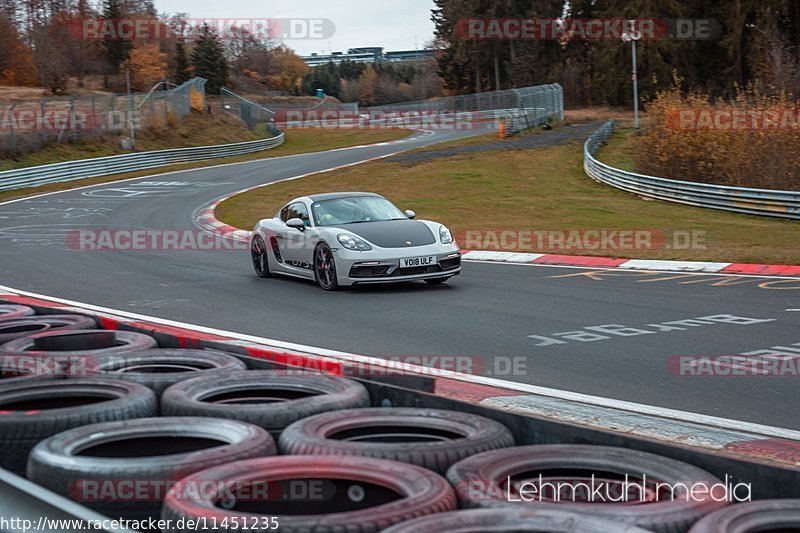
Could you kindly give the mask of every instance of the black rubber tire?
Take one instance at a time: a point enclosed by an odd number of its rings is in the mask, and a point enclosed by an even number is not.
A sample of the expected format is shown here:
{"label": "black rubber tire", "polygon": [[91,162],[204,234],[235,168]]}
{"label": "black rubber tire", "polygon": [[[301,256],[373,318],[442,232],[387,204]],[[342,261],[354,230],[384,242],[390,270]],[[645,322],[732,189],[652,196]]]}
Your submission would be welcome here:
{"label": "black rubber tire", "polygon": [[48,357],[59,357],[63,358],[112,355],[157,348],[157,341],[148,335],[133,332],[109,330],[77,330],[75,331],[55,331],[36,334],[17,339],[0,345],[0,353],[21,354]]}
{"label": "black rubber tire", "polygon": [[447,278],[439,278],[425,279],[424,281],[428,284],[433,285],[437,285],[445,283],[451,278],[449,277],[445,277]]}
{"label": "black rubber tire", "polygon": [[[221,482],[272,482],[292,480],[327,479],[354,482],[347,490],[337,491],[337,496],[354,501],[351,490],[356,485],[361,491],[358,496],[369,498],[382,486],[395,492],[400,498],[371,506],[366,503],[362,508],[335,512],[344,507],[324,498],[310,498],[290,503],[306,511],[298,514],[285,514],[288,503],[278,495],[274,498],[281,501],[263,503],[258,515],[236,510],[225,510],[215,505],[211,498],[178,498],[171,492],[165,501],[162,518],[172,520],[173,528],[165,531],[183,531],[175,528],[176,520],[204,518],[210,523],[215,519],[218,526],[228,517],[228,527],[220,527],[216,531],[267,531],[267,528],[244,529],[240,526],[245,522],[249,526],[267,516],[276,516],[280,532],[349,533],[376,532],[397,523],[416,517],[455,509],[455,499],[452,489],[440,475],[417,466],[393,461],[345,456],[290,456],[249,460],[215,467],[195,474],[184,479],[182,483],[195,484],[205,481],[216,487]],[[236,518],[239,522],[238,526],[233,523]]]}
{"label": "black rubber tire", "polygon": [[690,533],[750,533],[758,531],[800,531],[800,499],[777,499],[773,500],[760,500],[732,505],[716,511],[706,516],[699,521],[690,529]]}
{"label": "black rubber tire", "polygon": [[30,307],[21,305],[10,305],[2,304],[0,307],[0,320],[19,318],[30,316],[34,316],[36,313],[34,309]]}
{"label": "black rubber tire", "polygon": [[[365,388],[359,383],[350,379],[311,373],[288,373],[284,371],[252,370],[229,373],[223,381],[216,376],[194,378],[180,382],[166,389],[161,398],[161,412],[168,416],[206,416],[236,419],[263,427],[276,436],[286,427],[297,420],[319,413],[369,405],[369,395]],[[214,403],[203,400],[242,392],[254,394],[272,394],[272,398],[281,398],[281,392],[288,392],[289,399],[272,403]],[[308,395],[293,399],[297,394]]]}
{"label": "black rubber tire", "polygon": [[[268,278],[273,277],[269,268],[268,249],[264,240],[260,235],[255,234],[252,238],[250,248],[251,254],[251,258],[256,275],[260,278]],[[262,247],[257,250],[258,246]]]}
{"label": "black rubber tire", "polygon": [[94,318],[81,315],[44,315],[0,320],[0,344],[19,338],[41,333],[68,330],[84,330],[95,329],[98,325]]}
{"label": "black rubber tire", "polygon": [[165,389],[178,382],[197,377],[214,375],[226,377],[228,373],[247,369],[245,363],[231,354],[217,351],[180,349],[152,349],[114,356],[100,357],[92,360],[88,365],[86,370],[89,374],[104,378],[135,382],[146,386],[155,392],[159,398]]}
{"label": "black rubber tire", "polygon": [[562,511],[502,508],[504,509],[474,509],[435,514],[413,519],[385,529],[380,533],[413,533],[424,532],[447,533],[475,533],[479,531],[490,531],[494,533],[544,532],[551,533],[647,533],[648,530],[614,521]]}
{"label": "black rubber tire", "polygon": [[604,517],[657,532],[672,533],[685,531],[701,517],[725,505],[710,498],[702,500],[692,498],[640,503],[588,503],[535,501],[531,503],[510,501],[504,487],[507,477],[525,473],[525,478],[532,479],[548,471],[571,472],[580,479],[589,478],[594,471],[601,479],[610,473],[620,476],[630,475],[632,480],[638,480],[645,474],[649,481],[673,484],[682,483],[690,487],[697,482],[710,486],[722,482],[711,474],[692,465],[650,453],[621,448],[587,445],[533,445],[501,449],[482,453],[463,460],[451,467],[446,475],[455,488],[462,507],[467,508],[504,506],[502,505],[534,506],[538,509],[552,509]]}
{"label": "black rubber tire", "polygon": [[[317,245],[314,252],[313,266],[314,276],[317,283],[323,290],[330,291],[335,291],[339,289],[337,274],[335,257],[329,246],[324,242]],[[326,261],[328,265],[327,269],[330,273],[331,279],[330,284],[322,279],[320,272],[321,269],[320,262]]]}
{"label": "black rubber tire", "polygon": [[[27,478],[57,493],[66,496],[107,516],[132,520],[157,519],[167,490],[167,483],[173,483],[195,472],[221,464],[259,457],[275,455],[277,451],[273,438],[263,429],[253,425],[231,420],[189,417],[146,418],[87,425],[59,433],[38,443],[30,453],[27,465]],[[190,448],[181,448],[182,444],[174,444],[155,455],[144,455],[153,445],[137,439],[154,438],[174,439],[180,437],[219,441],[216,447],[210,442],[199,442]],[[126,456],[117,449],[104,449],[87,456],[84,451],[99,445],[123,445],[126,440],[135,452]],[[135,484],[136,490],[130,490],[130,484]],[[139,498],[131,497],[138,493]],[[210,447],[196,448],[203,445]]]}
{"label": "black rubber tire", "polygon": [[[157,404],[155,395],[150,389],[138,384],[113,380],[91,379],[75,379],[71,380],[39,380],[5,384],[0,384],[0,451],[0,466],[20,474],[24,474],[29,451],[40,441],[62,431],[87,424],[154,416]],[[69,405],[69,398],[75,400],[100,397],[99,401]],[[62,399],[67,406],[59,407],[57,399]],[[49,408],[43,402],[49,402],[54,406]]]}
{"label": "black rubber tire", "polygon": [[[515,445],[513,436],[505,426],[491,419],[476,415],[447,410],[408,408],[365,408],[325,413],[302,419],[287,427],[280,436],[279,445],[282,454],[295,455],[350,455],[394,460],[418,465],[443,474],[455,463],[477,453]],[[330,437],[343,432],[351,432],[343,440]],[[416,437],[427,437],[431,440],[418,441]],[[379,441],[380,434],[384,435],[383,442]],[[391,435],[384,428],[394,430]],[[365,442],[357,440],[365,438],[370,440]],[[408,438],[402,439],[404,431]]]}

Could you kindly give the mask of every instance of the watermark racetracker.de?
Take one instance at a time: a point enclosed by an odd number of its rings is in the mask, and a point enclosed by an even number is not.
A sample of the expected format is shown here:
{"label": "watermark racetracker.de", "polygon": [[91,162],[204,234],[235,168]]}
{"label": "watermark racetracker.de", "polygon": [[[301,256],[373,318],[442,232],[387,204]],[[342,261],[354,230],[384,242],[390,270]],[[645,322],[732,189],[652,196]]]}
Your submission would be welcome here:
{"label": "watermark racetracker.de", "polygon": [[72,251],[84,252],[113,251],[243,251],[249,250],[249,242],[239,239],[231,239],[224,235],[196,229],[74,229],[67,232],[66,237],[67,248]]}
{"label": "watermark racetracker.de", "polygon": [[781,130],[794,131],[800,131],[800,110],[784,108],[766,109],[710,109],[678,109],[667,111],[665,121],[667,127],[675,131],[706,131],[710,130],[731,131],[777,131]]}
{"label": "watermark racetracker.de", "polygon": [[325,18],[177,18],[165,19],[157,17],[134,17],[130,18],[88,18],[76,21],[69,26],[69,33],[77,39],[99,41],[128,40],[157,41],[170,40],[194,40],[205,34],[209,33],[222,40],[246,40],[250,39],[271,40],[277,39],[288,40],[323,40],[333,38],[336,28],[334,22]]}
{"label": "watermark racetracker.de", "polygon": [[721,25],[713,19],[641,18],[637,19],[605,18],[463,18],[456,23],[455,33],[464,40],[550,40],[563,41],[608,40],[619,41],[624,33],[632,28],[639,33],[641,40],[707,40],[717,38],[721,32]]}
{"label": "watermark racetracker.de", "polygon": [[707,232],[703,230],[680,230],[664,231],[657,229],[630,229],[595,228],[591,229],[472,229],[456,231],[454,235],[458,243],[466,250],[539,252],[558,251],[645,251],[672,249],[677,250],[707,250]]}

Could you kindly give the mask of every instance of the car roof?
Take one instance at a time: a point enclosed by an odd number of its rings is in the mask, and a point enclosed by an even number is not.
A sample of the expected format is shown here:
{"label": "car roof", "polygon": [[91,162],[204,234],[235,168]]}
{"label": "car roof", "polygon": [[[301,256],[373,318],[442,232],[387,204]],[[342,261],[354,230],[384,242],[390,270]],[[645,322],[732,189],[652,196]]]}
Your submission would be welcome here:
{"label": "car roof", "polygon": [[360,197],[381,197],[381,195],[373,193],[365,192],[337,192],[333,193],[328,193],[311,195],[307,197],[313,202],[329,200],[341,198]]}

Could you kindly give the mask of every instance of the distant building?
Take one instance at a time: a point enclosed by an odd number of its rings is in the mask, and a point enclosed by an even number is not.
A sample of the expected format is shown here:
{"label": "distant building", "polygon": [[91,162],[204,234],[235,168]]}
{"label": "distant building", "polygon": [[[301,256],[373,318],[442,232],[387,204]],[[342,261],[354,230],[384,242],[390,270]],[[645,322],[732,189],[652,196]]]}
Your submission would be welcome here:
{"label": "distant building", "polygon": [[339,52],[333,52],[329,54],[322,54],[312,53],[311,55],[302,57],[305,63],[310,67],[317,67],[331,62],[338,64],[344,61],[350,61],[355,63],[374,64],[384,61],[389,62],[416,61],[428,58],[433,56],[433,50],[427,50],[390,51],[384,53],[384,48],[380,47],[361,47],[357,48],[350,48],[347,53]]}
{"label": "distant building", "polygon": [[433,57],[433,50],[425,50],[394,51],[388,52],[384,55],[384,60],[389,62],[412,61],[422,60]]}

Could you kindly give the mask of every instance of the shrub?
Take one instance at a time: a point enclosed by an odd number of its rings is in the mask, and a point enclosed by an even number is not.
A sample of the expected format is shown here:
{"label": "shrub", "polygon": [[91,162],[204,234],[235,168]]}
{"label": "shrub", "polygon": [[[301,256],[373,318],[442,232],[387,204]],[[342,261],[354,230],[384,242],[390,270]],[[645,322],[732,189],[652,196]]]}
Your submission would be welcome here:
{"label": "shrub", "polygon": [[675,179],[734,186],[775,189],[800,190],[800,126],[797,122],[798,108],[796,101],[788,94],[769,96],[759,92],[753,85],[741,90],[732,101],[711,103],[707,95],[699,91],[684,93],[677,87],[681,80],[677,80],[672,88],[659,93],[648,109],[651,120],[646,132],[639,140],[640,146],[637,170],[643,173]]}

